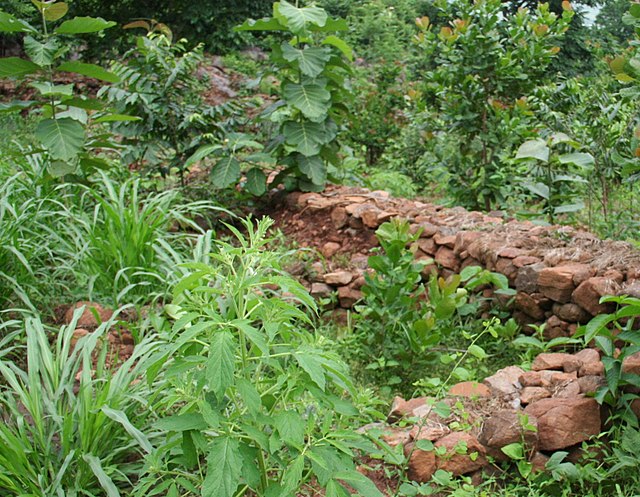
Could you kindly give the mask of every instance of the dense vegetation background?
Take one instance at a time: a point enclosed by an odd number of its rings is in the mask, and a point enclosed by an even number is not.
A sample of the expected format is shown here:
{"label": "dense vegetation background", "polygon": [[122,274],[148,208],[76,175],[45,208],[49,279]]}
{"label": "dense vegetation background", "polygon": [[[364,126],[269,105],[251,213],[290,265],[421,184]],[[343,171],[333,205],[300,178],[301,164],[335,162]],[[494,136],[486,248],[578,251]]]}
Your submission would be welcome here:
{"label": "dense vegetation background", "polygon": [[[283,268],[311,266],[320,256],[288,246],[269,221],[246,219],[275,190],[321,191],[329,182],[356,185],[544,224],[570,224],[637,245],[640,122],[638,117],[640,5],[622,0],[583,3],[419,0],[225,1],[1,1],[0,6],[0,356],[0,494],[15,496],[211,496],[382,495],[361,470],[364,464],[382,476],[385,495],[555,495],[632,496],[640,493],[637,418],[629,415],[640,381],[622,370],[622,359],[637,352],[638,298],[613,297],[616,312],[595,317],[574,336],[548,341],[543,327],[522,330],[499,305],[488,305],[476,290],[490,287],[510,298],[505,276],[473,268],[447,279],[423,278],[427,261],[415,262],[412,247],[418,236],[403,222],[384,223],[376,233],[381,248],[371,257],[362,300],[345,325],[329,320],[332,296],[318,303]],[[479,380],[504,364],[529,365],[538,351],[581,348],[593,340],[601,351],[607,381],[595,396],[609,417],[605,432],[579,464],[557,456],[545,472],[533,474],[525,442],[478,485],[442,472],[429,484],[408,481],[406,455],[379,436],[359,433],[358,426],[381,420],[393,394],[443,396],[453,380]]]}

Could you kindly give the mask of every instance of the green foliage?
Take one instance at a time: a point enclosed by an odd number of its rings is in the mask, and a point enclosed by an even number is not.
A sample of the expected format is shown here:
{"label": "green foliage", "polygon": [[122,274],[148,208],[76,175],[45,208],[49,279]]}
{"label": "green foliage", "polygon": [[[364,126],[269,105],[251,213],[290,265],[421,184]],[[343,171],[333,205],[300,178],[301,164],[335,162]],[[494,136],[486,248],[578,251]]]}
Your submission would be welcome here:
{"label": "green foliage", "polygon": [[[271,0],[205,0],[201,2],[194,2],[186,0],[176,0],[169,2],[155,2],[131,0],[120,0],[116,2],[107,2],[96,0],[74,0],[69,7],[75,15],[94,15],[115,20],[120,26],[137,19],[155,19],[168,25],[178,38],[185,37],[198,40],[206,44],[207,51],[218,54],[225,53],[232,49],[240,48],[256,41],[244,33],[235,33],[232,28],[250,16],[268,15],[271,5]],[[94,40],[91,44],[92,51],[111,49],[115,46],[126,46],[126,39],[122,31],[113,30],[102,40]]]}
{"label": "green foliage", "polygon": [[[149,301],[156,295],[164,295],[174,270],[175,259],[174,254],[195,238],[187,232],[204,233],[203,229],[193,220],[197,216],[206,216],[221,209],[206,201],[184,203],[178,190],[170,190],[160,193],[146,193],[141,189],[139,179],[128,179],[119,184],[103,174],[101,182],[94,187],[86,190],[86,203],[70,213],[69,220],[77,226],[78,237],[83,246],[79,251],[81,255],[77,268],[83,276],[87,278],[90,293],[107,296],[116,303],[138,300]],[[85,213],[91,205],[94,210],[89,217]]]}
{"label": "green foliage", "polygon": [[289,39],[273,46],[270,56],[273,68],[262,76],[273,75],[280,81],[279,100],[261,114],[262,122],[276,124],[277,130],[266,149],[285,167],[278,178],[289,176],[295,179],[302,189],[321,189],[327,181],[328,171],[327,164],[339,166],[338,126],[348,114],[346,105],[350,98],[349,84],[347,78],[351,71],[348,61],[352,59],[352,51],[348,44],[331,32],[347,30],[345,21],[330,18],[324,10],[318,7],[298,7],[284,1],[274,3],[272,18],[247,21],[236,29],[240,31],[271,31],[284,33]]}
{"label": "green foliage", "polygon": [[[432,274],[426,286],[421,282],[427,266],[434,263],[429,259],[414,259],[420,233],[411,234],[407,221],[393,220],[380,226],[376,233],[381,247],[380,253],[369,257],[369,267],[375,271],[371,274],[365,274],[365,284],[362,289],[363,297],[356,323],[357,341],[355,355],[367,371],[369,379],[379,380],[385,390],[401,388],[399,384],[403,382],[405,390],[412,387],[405,381],[410,376],[412,383],[421,378],[411,376],[412,372],[420,374],[419,369],[441,362],[449,365],[448,346],[456,335],[463,336],[466,341],[470,335],[463,331],[462,317],[476,315],[480,302],[474,298],[469,299],[469,292],[483,285],[492,285],[508,293],[508,283],[503,275],[487,272],[478,267],[467,267],[461,274],[445,279]],[[457,378],[470,379],[470,373],[461,368],[456,372]]]}
{"label": "green foliage", "polygon": [[107,120],[118,120],[131,118],[114,114],[101,101],[76,95],[74,84],[55,84],[54,74],[75,73],[111,83],[118,81],[117,76],[99,66],[70,59],[69,40],[82,34],[99,34],[116,24],[99,18],[79,17],[63,20],[69,10],[65,2],[34,2],[40,14],[42,25],[41,32],[27,22],[0,10],[0,32],[24,34],[24,50],[29,60],[16,57],[0,58],[0,77],[28,80],[30,86],[36,90],[37,99],[2,104],[0,110],[6,112],[29,111],[40,116],[34,135],[47,158],[47,173],[54,177],[76,174],[88,175],[98,169],[109,167],[109,163],[97,157],[97,149],[114,148],[114,144],[109,141],[110,136],[91,124]]}
{"label": "green foliage", "polygon": [[377,163],[387,147],[397,138],[402,128],[406,123],[406,119],[402,112],[404,105],[404,90],[402,82],[404,78],[404,69],[402,63],[383,62],[375,65],[359,68],[356,72],[357,78],[354,85],[354,92],[356,96],[350,120],[350,127],[349,138],[353,145],[365,148],[365,158],[367,165],[373,165]]}
{"label": "green foliage", "polygon": [[449,26],[436,30],[427,16],[416,21],[420,31],[418,39],[431,68],[424,76],[427,108],[429,112],[437,112],[441,120],[443,138],[457,143],[455,155],[445,163],[450,175],[452,195],[466,206],[490,208],[495,202],[502,203],[510,177],[504,158],[517,136],[525,134],[528,127],[526,97],[540,82],[549,63],[559,50],[556,44],[566,30],[573,14],[572,10],[565,10],[561,18],[550,12],[547,4],[541,4],[534,13],[523,8],[513,15],[507,15],[501,2],[497,0],[485,0],[473,3],[438,4],[453,18]]}
{"label": "green foliage", "polygon": [[[343,424],[357,412],[346,396],[353,392],[353,386],[340,359],[304,328],[310,325],[309,314],[315,313],[315,303],[303,287],[279,268],[279,255],[268,250],[266,234],[273,221],[265,219],[255,225],[250,221],[244,221],[245,236],[229,225],[237,240],[237,245],[219,241],[209,264],[193,263],[185,265],[190,272],[174,287],[174,302],[168,308],[176,320],[156,358],[158,364],[149,371],[150,382],[163,368],[166,379],[165,406],[169,415],[158,422],[157,427],[166,433],[165,443],[150,455],[134,495],[144,496],[173,487],[172,492],[195,492],[200,487],[202,496],[229,497],[248,494],[267,495],[294,495],[313,478],[332,495],[347,496],[346,483],[365,496],[376,497],[382,495],[370,481],[355,470],[352,449],[363,441]],[[199,464],[206,456],[207,464]]]}
{"label": "green foliage", "polygon": [[532,165],[528,175],[539,181],[525,183],[525,187],[542,200],[542,211],[547,217],[550,223],[554,223],[558,214],[576,212],[584,207],[583,202],[575,200],[581,195],[577,184],[588,183],[587,177],[593,169],[594,159],[589,153],[571,151],[563,154],[554,153],[556,148],[564,146],[571,149],[579,148],[579,144],[572,140],[564,133],[553,133],[545,140],[539,139],[527,141],[520,146],[516,155],[516,159],[528,160]]}
{"label": "green foliage", "polygon": [[[586,344],[594,340],[596,345],[603,353],[602,361],[605,367],[606,384],[596,394],[596,399],[601,403],[606,403],[613,406],[620,405],[624,407],[620,414],[623,419],[637,426],[638,421],[635,415],[630,409],[630,403],[639,396],[629,392],[628,386],[635,387],[640,386],[640,375],[631,371],[626,371],[623,365],[626,358],[640,351],[640,333],[635,325],[636,319],[640,314],[640,299],[626,296],[606,296],[601,299],[601,303],[611,303],[620,306],[616,312],[608,314],[601,314],[595,317],[586,325],[580,327],[576,333],[576,337],[583,337]],[[620,344],[624,346],[617,349]]]}
{"label": "green foliage", "polygon": [[115,61],[112,65],[112,71],[122,80],[119,84],[102,88],[101,93],[120,113],[138,116],[139,120],[113,123],[113,130],[124,137],[123,143],[126,147],[123,154],[124,163],[146,168],[159,169],[163,176],[176,169],[182,178],[187,167],[186,162],[199,146],[209,141],[220,142],[237,117],[239,106],[233,102],[216,106],[206,105],[202,95],[207,83],[197,76],[197,70],[203,61],[202,44],[188,51],[186,39],[173,43],[167,33],[156,31],[147,23],[141,23],[148,26],[149,34],[137,38],[135,48],[124,54],[124,63]]}
{"label": "green foliage", "polygon": [[3,385],[0,398],[3,422],[0,426],[0,491],[9,497],[29,495],[42,497],[80,494],[118,496],[117,486],[135,474],[135,468],[126,463],[133,457],[151,450],[151,441],[139,430],[149,417],[144,404],[152,401],[154,394],[146,384],[137,380],[148,366],[154,346],[149,340],[139,344],[131,357],[117,368],[111,370],[107,364],[108,348],[105,335],[112,322],[103,323],[97,330],[74,343],[75,326],[84,308],[75,311],[73,323],[60,329],[51,345],[44,327],[38,319],[28,318],[24,323],[28,368],[24,369],[5,356],[12,348],[10,339],[17,340],[17,331],[0,341],[0,375]]}

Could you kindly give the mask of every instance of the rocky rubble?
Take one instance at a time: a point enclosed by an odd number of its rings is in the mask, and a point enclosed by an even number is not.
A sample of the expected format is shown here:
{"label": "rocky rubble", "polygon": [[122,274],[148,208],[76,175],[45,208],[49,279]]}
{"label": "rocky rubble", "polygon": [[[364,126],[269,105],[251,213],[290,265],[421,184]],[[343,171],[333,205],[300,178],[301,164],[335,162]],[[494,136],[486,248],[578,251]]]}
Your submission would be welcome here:
{"label": "rocky rubble", "polygon": [[[438,469],[444,469],[455,475],[473,474],[483,470],[489,471],[499,462],[509,460],[501,449],[513,443],[523,444],[527,457],[536,470],[542,470],[546,461],[555,451],[562,450],[569,452],[569,460],[578,460],[582,453],[582,443],[599,435],[605,418],[596,400],[589,396],[605,383],[600,355],[596,350],[586,349],[575,354],[559,353],[543,353],[536,357],[529,372],[513,365],[500,370],[480,383],[466,382],[454,385],[442,402],[450,408],[450,414],[445,419],[438,414],[434,399],[424,397],[405,400],[399,397],[395,398],[385,426],[374,426],[383,432],[382,439],[393,446],[402,444],[409,459],[409,476],[417,481],[428,482]],[[631,370],[640,359],[633,356],[627,360],[626,368]],[[417,443],[421,440],[429,440],[432,444]]]}
{"label": "rocky rubble", "polygon": [[[85,307],[76,323],[71,345],[75,347],[78,341],[83,337],[93,332],[103,323],[111,319],[115,315],[113,311],[104,307],[100,304],[88,301],[80,301],[68,307],[61,320],[64,325],[70,325],[73,321],[74,314],[76,310]],[[107,360],[109,364],[115,364],[124,361],[133,355],[134,345],[134,340],[130,330],[126,329],[120,323],[111,327],[106,334],[106,344],[108,348]]]}
{"label": "rocky rubble", "polygon": [[579,324],[585,323],[595,315],[612,310],[608,305],[598,303],[601,297],[608,294],[640,296],[640,252],[627,243],[600,240],[590,233],[563,226],[544,227],[465,210],[459,207],[447,209],[430,203],[392,198],[385,192],[343,187],[333,187],[322,193],[291,193],[284,198],[291,213],[277,219],[282,230],[302,245],[316,248],[326,259],[325,263],[316,263],[304,281],[315,297],[328,297],[336,293],[339,307],[349,308],[361,298],[367,254],[377,245],[375,231],[381,223],[395,217],[409,220],[414,232],[421,231],[416,258],[434,260],[422,274],[426,279],[433,270],[445,277],[474,264],[504,274],[516,293],[513,303],[513,315],[523,325],[546,323],[545,332],[547,339],[571,335]]}

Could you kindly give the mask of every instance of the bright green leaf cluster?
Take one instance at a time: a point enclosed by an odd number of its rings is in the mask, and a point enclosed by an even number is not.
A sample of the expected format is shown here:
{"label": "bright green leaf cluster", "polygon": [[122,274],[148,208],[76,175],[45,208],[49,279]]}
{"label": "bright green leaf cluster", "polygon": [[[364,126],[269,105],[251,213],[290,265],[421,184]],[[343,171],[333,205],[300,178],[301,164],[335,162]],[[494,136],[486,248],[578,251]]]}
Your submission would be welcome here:
{"label": "bright green leaf cluster", "polygon": [[48,157],[48,173],[55,177],[75,173],[79,170],[86,174],[98,167],[107,167],[107,162],[93,156],[90,150],[94,147],[106,148],[110,145],[103,137],[91,137],[88,132],[89,111],[97,111],[94,121],[129,119],[129,116],[119,116],[109,112],[99,100],[75,97],[73,85],[56,85],[52,76],[57,73],[73,73],[111,83],[120,81],[116,75],[94,64],[63,60],[66,54],[65,37],[90,33],[98,33],[116,24],[99,18],[77,17],[61,22],[52,31],[47,25],[61,20],[68,13],[68,5],[64,2],[44,2],[32,0],[42,17],[43,29],[41,33],[34,27],[8,13],[0,11],[0,32],[11,33],[24,33],[24,49],[29,60],[16,57],[0,58],[0,78],[31,78],[30,85],[37,90],[40,96],[39,100],[14,102],[0,109],[8,113],[28,109],[36,111],[42,116],[34,134]]}
{"label": "bright green leaf cluster", "polygon": [[274,46],[270,55],[274,67],[270,73],[280,81],[280,101],[263,114],[262,118],[277,124],[280,136],[275,138],[272,153],[284,168],[278,179],[291,175],[297,178],[300,186],[307,189],[318,189],[324,187],[329,173],[327,165],[339,166],[337,137],[339,124],[347,113],[346,103],[350,100],[349,84],[347,78],[351,70],[347,62],[352,59],[352,51],[346,42],[333,34],[325,35],[326,32],[347,30],[344,21],[330,18],[322,8],[313,6],[297,7],[286,1],[273,3],[273,17],[256,21],[251,20],[238,27],[238,31],[273,31],[291,34],[292,38]]}

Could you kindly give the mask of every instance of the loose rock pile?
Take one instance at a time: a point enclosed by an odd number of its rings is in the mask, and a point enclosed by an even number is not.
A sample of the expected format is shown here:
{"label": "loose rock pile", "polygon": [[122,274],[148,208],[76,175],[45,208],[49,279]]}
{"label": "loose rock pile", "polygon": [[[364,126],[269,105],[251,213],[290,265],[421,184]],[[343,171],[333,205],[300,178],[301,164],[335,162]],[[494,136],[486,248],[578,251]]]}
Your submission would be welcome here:
{"label": "loose rock pile", "polygon": [[[577,462],[583,454],[582,443],[600,434],[606,417],[596,400],[589,396],[605,383],[603,363],[597,350],[585,349],[575,354],[559,353],[542,353],[534,361],[529,372],[513,365],[500,370],[480,383],[470,382],[460,383],[452,387],[443,402],[451,408],[451,414],[443,419],[433,406],[433,399],[424,397],[407,400],[395,397],[386,425],[367,425],[364,430],[378,429],[383,431],[382,438],[392,446],[403,445],[405,453],[409,458],[409,477],[417,481],[428,482],[438,468],[459,476],[493,468],[494,464],[508,459],[502,448],[510,444],[522,443],[535,472],[544,469],[545,463],[554,452],[560,450],[567,451],[569,461]],[[640,373],[640,356],[631,356],[624,364],[624,371]],[[434,450],[424,450],[418,440],[427,440],[433,443]]]}
{"label": "loose rock pile", "polygon": [[276,216],[282,230],[302,245],[316,247],[329,264],[316,263],[309,274],[297,271],[315,297],[326,297],[336,291],[340,307],[349,308],[360,298],[369,250],[376,245],[375,231],[380,224],[394,217],[409,220],[414,231],[421,230],[416,258],[434,260],[423,272],[425,279],[433,270],[446,277],[468,266],[476,265],[504,274],[517,292],[513,305],[513,316],[522,324],[546,324],[545,332],[548,339],[573,334],[578,324],[585,323],[593,316],[611,310],[608,304],[599,304],[600,297],[610,294],[640,296],[640,252],[627,243],[600,240],[592,234],[569,227],[556,226],[546,227],[466,210],[458,207],[449,209],[427,203],[392,198],[385,192],[343,187],[335,187],[322,193],[292,193],[285,198],[289,208],[286,215]]}
{"label": "loose rock pile", "polygon": [[[73,335],[71,346],[75,347],[76,343],[83,337],[93,332],[104,322],[108,321],[114,314],[112,310],[108,309],[97,303],[86,301],[80,301],[67,308],[61,320],[63,324],[68,325],[73,322],[74,311],[84,306],[84,309],[76,324],[76,328]],[[126,360],[133,354],[134,346],[134,340],[131,331],[119,325],[110,328],[106,335],[106,344],[108,348],[107,360],[109,364],[115,364]]]}

